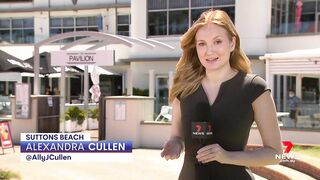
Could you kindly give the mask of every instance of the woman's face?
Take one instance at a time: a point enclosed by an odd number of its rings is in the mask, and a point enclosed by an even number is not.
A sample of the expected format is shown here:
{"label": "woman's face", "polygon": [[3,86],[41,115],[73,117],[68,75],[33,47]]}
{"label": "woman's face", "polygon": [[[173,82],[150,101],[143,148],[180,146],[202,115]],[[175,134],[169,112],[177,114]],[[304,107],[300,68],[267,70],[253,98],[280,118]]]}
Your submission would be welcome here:
{"label": "woman's face", "polygon": [[209,23],[198,30],[195,37],[196,41],[196,48],[199,60],[200,60],[201,64],[205,67],[207,71],[221,69],[230,66],[229,62],[230,54],[234,49],[235,45],[235,38],[233,37],[231,42],[227,35],[227,31],[223,28],[213,23]]}

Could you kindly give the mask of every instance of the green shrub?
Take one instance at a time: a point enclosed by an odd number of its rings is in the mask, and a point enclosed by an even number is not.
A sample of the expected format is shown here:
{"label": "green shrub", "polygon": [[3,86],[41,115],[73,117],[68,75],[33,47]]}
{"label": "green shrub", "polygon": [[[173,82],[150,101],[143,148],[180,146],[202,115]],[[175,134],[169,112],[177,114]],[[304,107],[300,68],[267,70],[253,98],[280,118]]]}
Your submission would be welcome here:
{"label": "green shrub", "polygon": [[20,179],[19,175],[10,171],[1,170],[0,168],[0,179],[3,180],[16,179]]}
{"label": "green shrub", "polygon": [[89,118],[96,119],[98,120],[99,118],[99,108],[92,108],[94,109],[89,109],[88,116]]}
{"label": "green shrub", "polygon": [[65,119],[68,120],[70,120],[71,119],[69,114],[66,113],[65,115]]}
{"label": "green shrub", "polygon": [[137,88],[133,88],[133,95],[142,96],[149,96],[149,89],[143,89]]}
{"label": "green shrub", "polygon": [[77,122],[80,126],[82,124],[85,119],[85,111],[83,110],[82,109],[79,113],[78,117],[77,118]]}
{"label": "green shrub", "polygon": [[298,145],[294,145],[292,149],[293,152],[303,153],[304,154],[312,156],[318,158],[320,158],[320,146],[306,146]]}
{"label": "green shrub", "polygon": [[72,106],[70,107],[69,107],[65,114],[66,121],[67,120],[76,121],[77,119],[77,123],[80,125],[82,124],[85,118],[85,111],[76,106]]}

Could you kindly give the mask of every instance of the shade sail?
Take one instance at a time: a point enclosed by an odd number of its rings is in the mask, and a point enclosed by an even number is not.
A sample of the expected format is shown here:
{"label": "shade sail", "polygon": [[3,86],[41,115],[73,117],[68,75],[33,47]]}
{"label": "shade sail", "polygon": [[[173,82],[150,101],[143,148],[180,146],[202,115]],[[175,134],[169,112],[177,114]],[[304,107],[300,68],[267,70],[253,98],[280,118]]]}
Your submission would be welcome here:
{"label": "shade sail", "polygon": [[1,50],[0,51],[0,72],[33,72],[33,67],[27,62],[25,62],[16,57],[13,56]]}

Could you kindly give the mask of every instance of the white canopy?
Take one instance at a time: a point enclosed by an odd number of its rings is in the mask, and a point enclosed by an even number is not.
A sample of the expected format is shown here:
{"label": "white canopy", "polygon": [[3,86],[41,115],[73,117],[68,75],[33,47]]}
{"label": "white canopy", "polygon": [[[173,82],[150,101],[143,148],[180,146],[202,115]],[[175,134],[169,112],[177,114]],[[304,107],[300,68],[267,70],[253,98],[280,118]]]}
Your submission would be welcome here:
{"label": "white canopy", "polygon": [[258,57],[261,59],[271,59],[269,60],[276,59],[316,59],[320,60],[320,48],[315,48],[317,49],[311,49],[297,50],[280,53],[267,53],[263,56]]}
{"label": "white canopy", "polygon": [[[113,75],[115,74],[102,68],[97,66],[97,72],[98,70],[99,74],[109,75]],[[93,72],[93,67],[95,66],[88,66],[88,71],[89,73]],[[76,66],[79,68],[84,71],[85,70],[85,66],[83,65],[79,66]]]}
{"label": "white canopy", "polygon": [[[47,76],[50,78],[60,78],[61,77],[61,73],[52,73]],[[74,78],[80,78],[76,76],[68,73],[67,74],[66,72],[65,77]]]}
{"label": "white canopy", "polygon": [[[280,53],[268,53],[263,56],[260,56],[259,59],[266,61],[266,80],[268,85],[274,93],[273,85],[274,85],[273,75],[287,75],[296,77],[295,88],[297,96],[301,98],[302,90],[302,77],[311,77],[320,78],[320,48],[315,49],[311,49],[297,50]],[[285,88],[284,92],[288,92]],[[284,86],[286,89],[286,85]]]}
{"label": "white canopy", "polygon": [[[23,77],[33,77],[36,75],[34,73],[22,72],[21,75]],[[44,77],[44,75],[40,74],[39,73],[39,77]]]}

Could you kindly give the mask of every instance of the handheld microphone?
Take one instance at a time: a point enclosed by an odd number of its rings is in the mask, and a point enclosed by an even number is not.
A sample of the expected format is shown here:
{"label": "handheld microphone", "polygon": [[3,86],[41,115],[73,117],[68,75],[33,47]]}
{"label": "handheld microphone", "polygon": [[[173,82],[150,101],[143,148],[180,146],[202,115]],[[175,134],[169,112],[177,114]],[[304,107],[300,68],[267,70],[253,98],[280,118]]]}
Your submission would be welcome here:
{"label": "handheld microphone", "polygon": [[[192,129],[191,127],[192,133],[192,139],[198,139],[200,143],[200,148],[206,145],[205,142],[206,139],[214,137],[213,136],[213,128],[211,122],[210,124],[211,116],[210,104],[203,102],[200,103],[196,104],[195,111],[195,119],[192,123]],[[199,162],[198,161],[195,165],[195,180],[209,180],[210,178],[207,165]]]}
{"label": "handheld microphone", "polygon": [[207,103],[201,102],[196,105],[195,113],[196,117],[195,121],[192,122],[192,139],[199,139],[201,147],[205,146],[205,139],[212,138],[213,134],[213,130],[212,125],[210,122],[211,117],[210,108],[209,104]]}

